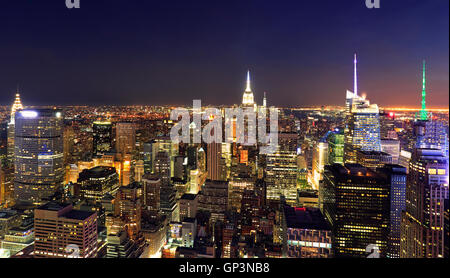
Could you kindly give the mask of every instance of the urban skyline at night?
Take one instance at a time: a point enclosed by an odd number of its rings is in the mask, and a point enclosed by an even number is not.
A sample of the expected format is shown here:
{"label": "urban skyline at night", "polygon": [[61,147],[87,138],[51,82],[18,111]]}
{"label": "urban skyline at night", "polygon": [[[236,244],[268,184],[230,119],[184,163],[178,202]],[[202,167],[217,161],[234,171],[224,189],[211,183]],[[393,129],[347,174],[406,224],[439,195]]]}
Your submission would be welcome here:
{"label": "urban skyline at night", "polygon": [[[148,269],[170,275],[192,274],[209,277],[239,274],[278,275],[282,269],[303,272],[303,266],[312,266],[318,275],[327,276],[324,270],[364,273],[352,269],[361,260],[378,258],[377,262],[418,262],[410,259],[436,259],[440,262],[449,259],[450,132],[449,127],[449,0],[395,0],[307,0],[145,0],[54,0],[44,1],[14,0],[0,7],[0,188],[0,260],[32,262],[54,259],[96,259],[99,263],[113,262],[101,272],[120,268],[133,272],[124,261],[135,264],[138,259]],[[308,261],[332,262],[323,268]],[[116,264],[113,259],[128,259]]]}

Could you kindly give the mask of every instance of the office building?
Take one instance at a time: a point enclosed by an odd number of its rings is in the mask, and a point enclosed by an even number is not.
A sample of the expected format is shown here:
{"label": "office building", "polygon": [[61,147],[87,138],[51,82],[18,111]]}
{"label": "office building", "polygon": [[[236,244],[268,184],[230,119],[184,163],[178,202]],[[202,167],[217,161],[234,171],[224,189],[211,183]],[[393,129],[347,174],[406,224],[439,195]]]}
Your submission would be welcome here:
{"label": "office building", "polygon": [[64,180],[63,149],[63,119],[61,110],[38,109],[36,110],[22,110],[15,113],[15,171],[14,190],[15,198],[20,202],[41,203],[43,199],[47,198],[53,195],[57,189],[61,186]]}
{"label": "office building", "polygon": [[279,133],[279,144],[275,153],[266,155],[266,173],[267,195],[267,200],[279,201],[282,196],[289,204],[295,204],[297,196],[297,133]]}
{"label": "office building", "polygon": [[93,258],[97,256],[97,213],[92,211],[86,211],[74,210],[71,204],[60,204],[51,202],[37,208],[35,211],[34,227],[35,231],[35,243],[34,256],[38,258],[66,258],[76,256],[83,258]]}
{"label": "office building", "polygon": [[118,175],[114,167],[98,166],[93,168],[83,170],[79,175],[77,182],[79,186],[80,196],[86,199],[95,201],[100,202],[102,198],[109,194],[114,196],[119,188],[119,180]]}
{"label": "office building", "polygon": [[95,121],[93,124],[93,151],[92,151],[94,156],[100,156],[106,153],[108,153],[112,151],[112,143],[113,139],[112,132],[112,126],[111,122],[101,121]]}
{"label": "office building", "polygon": [[323,213],[331,227],[333,235],[333,248],[335,257],[357,257],[355,258],[367,257],[366,248],[370,245],[375,245],[379,251],[381,257],[386,257],[388,245],[390,218],[390,182],[380,174],[374,172],[369,169],[358,164],[334,164],[325,166],[323,185]]}
{"label": "office building", "polygon": [[406,183],[407,171],[405,167],[398,165],[388,164],[381,168],[376,171],[385,176],[385,177],[390,184],[391,191],[390,192],[390,229],[388,245],[387,258],[400,258],[401,225],[402,211],[404,211],[406,207]]}
{"label": "office building", "polygon": [[117,153],[124,154],[130,154],[134,151],[136,142],[135,127],[133,123],[127,122],[118,122],[120,123],[116,123],[116,149]]}
{"label": "office building", "polygon": [[443,258],[445,249],[444,242],[444,209],[445,200],[449,198],[448,183],[448,157],[444,156],[441,149],[415,149],[410,163],[409,172],[407,177],[406,196],[406,210],[402,213],[401,234],[401,251],[400,256],[403,258]]}

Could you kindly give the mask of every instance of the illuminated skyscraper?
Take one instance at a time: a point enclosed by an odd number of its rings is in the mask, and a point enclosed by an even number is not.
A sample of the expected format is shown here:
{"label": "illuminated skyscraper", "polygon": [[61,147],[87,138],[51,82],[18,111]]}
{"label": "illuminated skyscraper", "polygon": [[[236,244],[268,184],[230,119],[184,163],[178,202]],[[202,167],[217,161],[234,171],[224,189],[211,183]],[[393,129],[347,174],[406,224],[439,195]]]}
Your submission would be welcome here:
{"label": "illuminated skyscraper", "polygon": [[53,195],[57,188],[62,185],[64,176],[63,155],[63,121],[62,112],[58,110],[42,109],[37,110],[23,110],[15,113],[15,170],[14,193],[17,200],[35,203],[40,203],[43,198]]}
{"label": "illuminated skyscraper", "polygon": [[113,167],[102,166],[98,166],[93,168],[84,170],[80,173],[77,181],[80,187],[80,195],[84,198],[90,200],[96,201],[100,201],[108,194],[115,195],[119,187],[119,178],[115,168]]}
{"label": "illuminated skyscraper", "polygon": [[389,235],[387,257],[390,258],[399,258],[400,256],[401,225],[402,211],[406,210],[405,209],[406,203],[405,199],[406,193],[406,182],[407,172],[406,168],[398,165],[389,164],[381,168],[376,171],[380,173],[385,176],[388,182],[390,181],[390,231]]}
{"label": "illuminated skyscraper", "polygon": [[160,193],[162,184],[159,175],[146,174],[142,177],[143,187],[143,201],[145,209],[150,212],[152,216],[156,218],[160,210],[160,204],[161,206],[160,197]]}
{"label": "illuminated skyscraper", "polygon": [[93,123],[93,155],[96,156],[100,156],[105,153],[111,152],[112,148],[112,126],[111,122],[101,122],[97,121]]}
{"label": "illuminated skyscraper", "polygon": [[136,239],[137,236],[140,230],[141,220],[141,195],[142,189],[138,183],[133,183],[126,186],[120,187],[116,194],[115,201],[114,200],[115,215],[119,217],[123,221],[126,231],[131,239]]}
{"label": "illuminated skyscraper", "polygon": [[321,143],[319,141],[313,152],[312,165],[313,178],[312,182],[313,184],[313,188],[317,190],[319,187],[319,183],[322,179],[324,168],[324,166],[328,164],[328,144],[327,142],[323,142],[325,138],[323,138]]}
{"label": "illuminated skyscraper", "polygon": [[273,154],[268,154],[266,157],[266,165],[267,163],[266,172],[267,194],[267,200],[272,200],[279,201],[282,195],[288,203],[295,204],[297,197],[297,133],[279,133],[279,142],[277,151]]}
{"label": "illuminated skyscraper", "polygon": [[7,149],[8,159],[13,162],[14,154],[15,150],[14,152],[15,126],[15,113],[23,109],[23,105],[22,105],[19,92],[17,91],[15,98],[15,100],[11,108],[10,121],[8,124],[8,130]]}
{"label": "illuminated skyscraper", "polygon": [[449,153],[449,146],[448,137],[444,123],[437,121],[433,120],[430,113],[427,112],[426,107],[426,96],[425,61],[423,66],[422,97],[422,107],[416,120],[413,126],[413,132],[412,141],[410,145],[411,148],[429,148],[438,149],[442,150],[444,154],[448,157]]}
{"label": "illuminated skyscraper", "polygon": [[354,68],[354,92],[347,91],[347,97],[346,99],[347,113],[345,135],[345,152],[344,161],[347,163],[356,163],[356,150],[369,151],[381,151],[380,130],[379,109],[376,104],[372,104],[364,97],[358,96],[357,92],[358,88],[357,79],[357,67],[356,69],[357,62],[356,55],[355,53]]}
{"label": "illuminated skyscraper", "polygon": [[251,89],[250,72],[249,70],[247,73],[247,75],[246,88],[244,92],[243,97],[242,105],[245,106],[254,106],[254,97],[253,93]]}
{"label": "illuminated skyscraper", "polygon": [[344,163],[344,134],[338,130],[329,134],[327,139],[328,145],[328,163],[331,164],[337,163],[342,164]]}
{"label": "illuminated skyscraper", "polygon": [[118,153],[125,154],[131,154],[133,151],[135,147],[136,139],[135,132],[135,128],[133,123],[125,122],[121,122],[116,124],[116,149]]}
{"label": "illuminated skyscraper", "polygon": [[214,142],[207,145],[207,163],[208,179],[213,181],[217,181],[224,180],[224,173],[225,162],[222,156],[222,143],[214,143]]}
{"label": "illuminated skyscraper", "polygon": [[160,178],[162,184],[160,190],[160,208],[162,213],[167,215],[169,219],[171,219],[174,221],[178,221],[179,217],[179,209],[178,205],[176,201],[176,190],[171,181],[171,160],[167,152],[161,151],[156,155],[155,162],[155,172]]}
{"label": "illuminated skyscraper", "polygon": [[400,256],[403,258],[442,258],[444,255],[444,201],[449,198],[448,163],[448,158],[438,149],[415,149],[410,163],[406,189],[406,211],[402,214],[401,233],[401,251]]}
{"label": "illuminated skyscraper", "polygon": [[332,229],[333,237],[333,246],[335,257],[367,257],[366,248],[372,244],[377,246],[380,251],[380,257],[387,257],[389,233],[390,217],[390,181],[381,175],[369,169],[358,164],[335,164],[325,166],[323,185],[323,213]]}

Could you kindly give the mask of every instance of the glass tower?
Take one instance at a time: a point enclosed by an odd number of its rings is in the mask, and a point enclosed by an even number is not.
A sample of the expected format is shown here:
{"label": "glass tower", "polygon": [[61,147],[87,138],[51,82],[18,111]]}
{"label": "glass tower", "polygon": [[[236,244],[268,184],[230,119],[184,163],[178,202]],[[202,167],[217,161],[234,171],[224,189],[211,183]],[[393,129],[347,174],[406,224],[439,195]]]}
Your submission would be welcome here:
{"label": "glass tower", "polygon": [[14,188],[16,200],[34,203],[40,203],[42,199],[51,196],[63,182],[64,173],[63,160],[63,121],[62,112],[58,110],[42,109],[36,110],[23,110],[15,113],[15,175]]}

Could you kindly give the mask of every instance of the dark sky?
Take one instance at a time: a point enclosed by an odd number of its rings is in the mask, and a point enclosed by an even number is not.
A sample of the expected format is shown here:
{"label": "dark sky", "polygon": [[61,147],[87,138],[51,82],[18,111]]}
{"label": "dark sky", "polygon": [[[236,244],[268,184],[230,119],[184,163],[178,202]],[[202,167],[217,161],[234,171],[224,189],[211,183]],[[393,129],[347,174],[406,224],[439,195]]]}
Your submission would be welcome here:
{"label": "dark sky", "polygon": [[263,91],[268,91],[268,104],[285,106],[330,105],[343,105],[346,89],[352,89],[352,67],[353,53],[358,51],[359,59],[360,91],[366,92],[370,100],[383,106],[420,106],[421,64],[424,58],[428,64],[428,105],[435,107],[448,107],[449,95],[449,0],[381,0],[381,9],[367,10],[364,0],[92,0],[81,0],[81,9],[67,10],[64,0],[3,0],[0,7],[0,105],[11,104],[16,86],[20,83],[23,105],[92,104],[191,104],[194,98],[212,104],[231,104],[240,102],[245,85],[246,70],[251,69],[256,100],[261,104]]}

